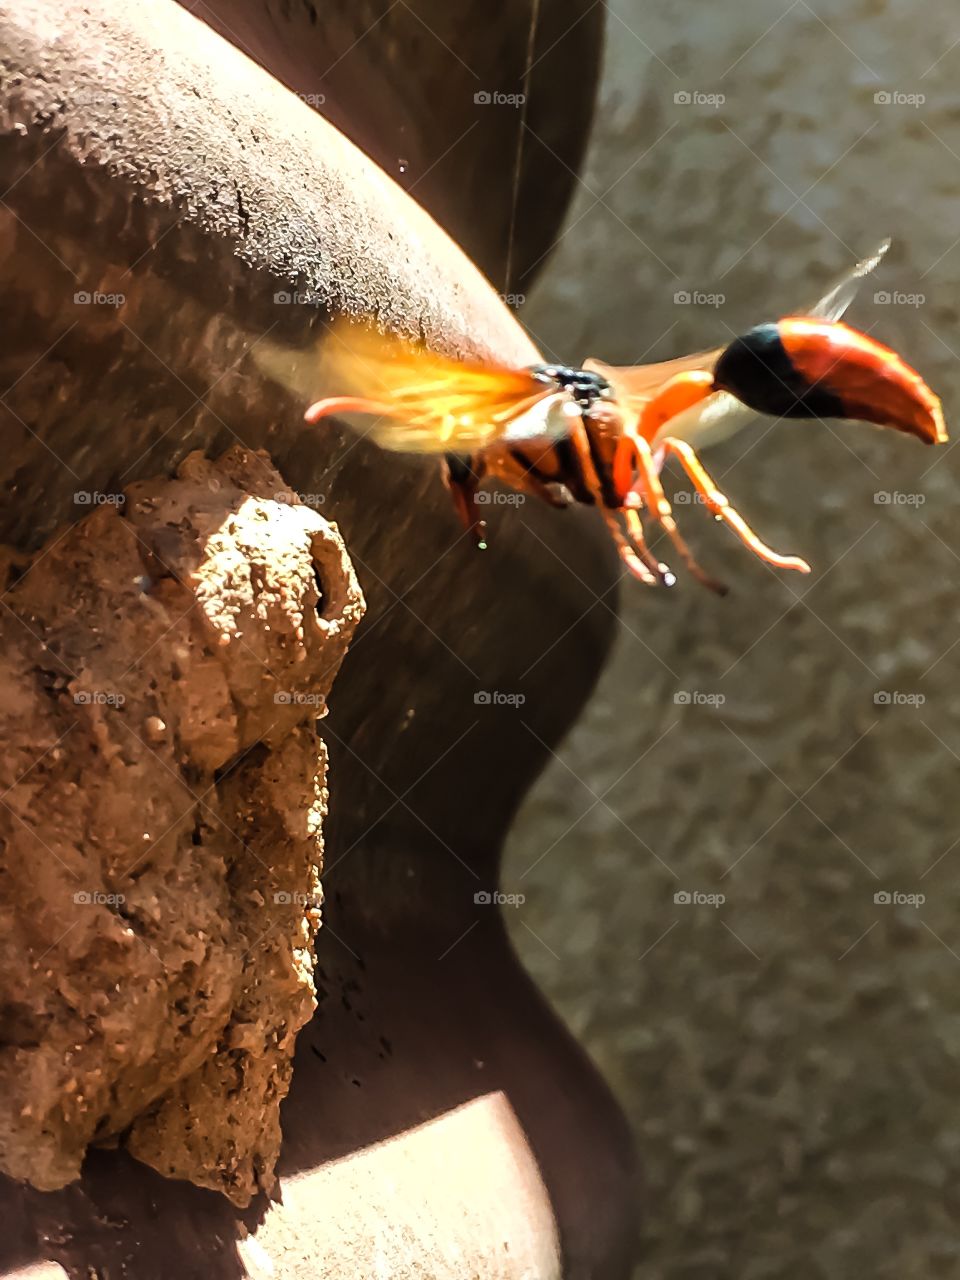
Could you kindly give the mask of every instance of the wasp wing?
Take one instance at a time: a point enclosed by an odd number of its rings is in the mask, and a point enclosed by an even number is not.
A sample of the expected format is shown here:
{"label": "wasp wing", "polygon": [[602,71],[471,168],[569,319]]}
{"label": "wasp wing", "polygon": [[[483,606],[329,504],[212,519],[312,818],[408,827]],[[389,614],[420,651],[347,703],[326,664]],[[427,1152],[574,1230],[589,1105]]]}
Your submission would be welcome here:
{"label": "wasp wing", "polygon": [[836,322],[841,319],[854,299],[865,278],[875,270],[889,249],[891,242],[890,238],[886,238],[869,257],[863,259],[839,278],[831,289],[810,308],[795,314]]}
{"label": "wasp wing", "polygon": [[425,453],[471,452],[501,440],[553,439],[570,428],[564,410],[570,398],[526,369],[515,369],[488,362],[455,360],[362,325],[340,323],[330,327],[317,380],[339,393],[316,403],[307,411],[306,420],[312,423],[331,415],[362,415],[368,420],[360,430],[381,446],[392,450]]}
{"label": "wasp wing", "polygon": [[[721,442],[761,419],[760,415],[726,392],[715,392],[696,405],[678,414],[662,427],[652,442],[654,447],[665,434],[684,440],[699,449]],[[589,359],[584,367],[598,372],[611,383],[617,399],[629,412],[639,415],[647,402],[666,381],[678,373],[690,371],[712,371],[724,347],[653,365],[636,367],[610,367]],[[885,239],[874,253],[858,262],[835,282],[828,291],[810,306],[789,314],[814,317],[834,322],[842,317],[854,299],[864,279],[875,270],[890,246],[890,239]]]}

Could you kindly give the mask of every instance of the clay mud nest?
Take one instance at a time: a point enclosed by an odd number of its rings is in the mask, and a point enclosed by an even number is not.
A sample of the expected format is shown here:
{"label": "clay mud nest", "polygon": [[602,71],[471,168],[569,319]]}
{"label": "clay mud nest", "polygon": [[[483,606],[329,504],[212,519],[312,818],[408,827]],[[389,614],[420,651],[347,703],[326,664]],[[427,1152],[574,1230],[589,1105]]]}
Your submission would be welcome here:
{"label": "clay mud nest", "polygon": [[58,534],[27,563],[8,555],[2,609],[0,805],[0,1098],[0,1167],[44,1190],[75,1180],[89,1144],[119,1144],[163,1173],[222,1191],[240,1206],[271,1186],[280,1139],[279,1105],[289,1086],[294,1037],[313,1012],[312,943],[320,918],[321,829],[326,807],[326,754],[315,725],[365,605],[338,530],[292,495],[265,455],[236,447],[216,462],[191,454],[174,477],[137,482],[121,494],[77,494],[88,514]]}

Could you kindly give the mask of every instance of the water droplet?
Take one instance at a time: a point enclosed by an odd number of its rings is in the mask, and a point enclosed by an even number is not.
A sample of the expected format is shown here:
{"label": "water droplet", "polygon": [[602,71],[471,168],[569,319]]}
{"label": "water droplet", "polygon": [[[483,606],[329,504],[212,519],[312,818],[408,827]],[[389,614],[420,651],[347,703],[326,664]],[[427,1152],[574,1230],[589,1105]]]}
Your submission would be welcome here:
{"label": "water droplet", "polygon": [[399,169],[401,174],[406,173],[409,163],[408,159],[400,158],[398,161]]}

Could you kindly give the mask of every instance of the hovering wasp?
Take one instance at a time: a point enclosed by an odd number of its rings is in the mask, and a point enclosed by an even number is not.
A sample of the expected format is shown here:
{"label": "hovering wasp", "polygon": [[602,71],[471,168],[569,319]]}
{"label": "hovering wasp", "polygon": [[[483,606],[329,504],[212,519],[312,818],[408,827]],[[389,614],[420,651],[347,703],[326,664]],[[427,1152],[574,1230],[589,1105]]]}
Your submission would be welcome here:
{"label": "hovering wasp", "polygon": [[475,499],[480,482],[490,476],[559,507],[574,501],[597,506],[630,573],[645,584],[673,584],[674,575],[648,548],[642,517],[645,512],[664,529],[690,572],[703,584],[721,593],[726,589],[700,568],[680,533],[659,477],[665,462],[672,456],[686,473],[709,512],[730,526],[748,548],[771,565],[809,573],[806,561],[774,552],[757,536],[708,474],[695,451],[740,430],[760,413],[776,418],[836,418],[865,420],[914,435],[928,444],[947,440],[940,402],[923,380],[894,351],[839,322],[864,277],[875,269],[890,243],[859,263],[805,312],[757,326],[723,348],[646,366],[616,368],[588,359],[580,369],[547,363],[519,370],[488,363],[456,361],[357,325],[334,329],[333,374],[355,393],[319,400],[304,415],[311,424],[329,415],[365,414],[375,419],[365,433],[387,449],[443,455],[447,483],[461,518],[480,546],[485,546],[485,527]]}

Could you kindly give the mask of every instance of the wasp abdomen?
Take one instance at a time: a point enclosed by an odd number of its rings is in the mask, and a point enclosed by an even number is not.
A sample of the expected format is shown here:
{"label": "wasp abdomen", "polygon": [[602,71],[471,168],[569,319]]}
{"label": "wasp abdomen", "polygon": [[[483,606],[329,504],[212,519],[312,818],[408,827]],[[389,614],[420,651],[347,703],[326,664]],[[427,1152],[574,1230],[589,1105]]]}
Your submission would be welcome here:
{"label": "wasp abdomen", "polygon": [[732,393],[750,408],[773,417],[844,417],[842,400],[823,382],[810,382],[804,373],[794,362],[781,335],[779,323],[768,323],[756,327],[733,341],[720,356],[714,370],[714,386]]}

